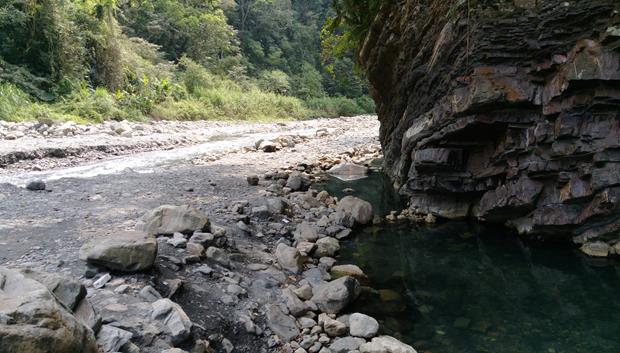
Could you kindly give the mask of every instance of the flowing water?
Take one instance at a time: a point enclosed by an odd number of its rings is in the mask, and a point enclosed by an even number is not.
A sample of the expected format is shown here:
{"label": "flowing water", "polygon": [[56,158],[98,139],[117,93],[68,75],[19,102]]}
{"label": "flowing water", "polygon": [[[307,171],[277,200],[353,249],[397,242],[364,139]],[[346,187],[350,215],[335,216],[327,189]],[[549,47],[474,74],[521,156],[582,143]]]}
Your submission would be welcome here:
{"label": "flowing water", "polygon": [[255,142],[261,139],[272,139],[281,135],[312,135],[316,129],[306,129],[302,128],[286,131],[263,133],[253,133],[242,135],[216,135],[211,137],[208,142],[190,146],[164,150],[159,150],[129,154],[124,156],[116,157],[84,164],[74,167],[62,168],[44,171],[22,172],[4,175],[0,175],[0,184],[5,183],[23,186],[29,181],[36,179],[47,181],[56,180],[64,178],[90,178],[100,175],[111,175],[120,173],[127,170],[131,170],[138,173],[154,173],[158,167],[169,166],[187,162],[192,159],[206,154],[232,151],[246,147],[253,146]]}
{"label": "flowing water", "polygon": [[[461,222],[449,222],[434,226],[417,226],[407,222],[374,226],[358,230],[349,241],[343,242],[339,262],[358,264],[369,277],[368,287],[357,302],[353,310],[364,312],[379,319],[384,332],[397,337],[412,345],[420,352],[447,353],[576,353],[620,353],[620,264],[606,260],[595,261],[582,255],[569,244],[530,242],[521,239],[506,229]],[[355,185],[332,179],[321,187],[342,196],[341,188],[351,187],[360,191],[357,195],[371,201],[381,214],[398,207],[391,185],[379,174],[355,181]]]}

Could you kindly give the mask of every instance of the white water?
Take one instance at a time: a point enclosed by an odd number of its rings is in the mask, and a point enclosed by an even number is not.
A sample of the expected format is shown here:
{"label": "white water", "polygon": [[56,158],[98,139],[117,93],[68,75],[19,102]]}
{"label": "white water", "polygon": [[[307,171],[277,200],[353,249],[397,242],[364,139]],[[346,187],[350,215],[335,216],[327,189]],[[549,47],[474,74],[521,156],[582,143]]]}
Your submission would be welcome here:
{"label": "white water", "polygon": [[253,146],[255,142],[261,139],[271,139],[283,135],[313,135],[316,129],[301,129],[284,132],[259,133],[233,137],[228,137],[224,140],[207,142],[191,146],[172,149],[137,153],[89,163],[78,166],[45,171],[23,172],[0,176],[0,183],[7,183],[22,187],[30,181],[35,180],[51,181],[66,178],[90,178],[101,175],[113,175],[128,170],[139,173],[152,173],[156,167],[187,161],[205,154],[231,151]]}

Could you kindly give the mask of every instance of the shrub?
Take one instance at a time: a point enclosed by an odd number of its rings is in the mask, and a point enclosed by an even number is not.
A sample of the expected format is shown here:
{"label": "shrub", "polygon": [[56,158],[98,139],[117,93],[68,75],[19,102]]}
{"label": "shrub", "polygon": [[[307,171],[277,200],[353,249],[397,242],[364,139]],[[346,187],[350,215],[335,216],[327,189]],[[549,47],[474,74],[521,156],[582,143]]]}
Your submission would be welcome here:
{"label": "shrub", "polygon": [[290,79],[288,75],[284,72],[279,70],[270,70],[272,71],[264,70],[260,75],[258,82],[258,86],[261,90],[274,93],[281,94],[286,94],[290,93],[291,89]]}
{"label": "shrub", "polygon": [[361,97],[354,99],[343,97],[322,97],[320,98],[313,98],[306,101],[306,105],[312,112],[312,117],[322,117],[331,118],[343,116],[352,116],[370,113],[374,112],[374,104],[371,105],[372,102],[369,97]]}
{"label": "shrub", "polygon": [[28,95],[14,85],[9,83],[0,83],[0,120],[13,121],[19,121],[29,119],[25,114],[25,108],[32,104]]}

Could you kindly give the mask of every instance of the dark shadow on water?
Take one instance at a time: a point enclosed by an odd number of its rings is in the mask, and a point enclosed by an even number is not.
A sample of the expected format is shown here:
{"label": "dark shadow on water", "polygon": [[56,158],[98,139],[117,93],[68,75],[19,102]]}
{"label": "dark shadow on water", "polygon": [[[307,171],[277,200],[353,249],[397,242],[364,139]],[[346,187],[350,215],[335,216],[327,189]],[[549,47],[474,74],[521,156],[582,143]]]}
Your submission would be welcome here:
{"label": "dark shadow on water", "polygon": [[[412,345],[420,352],[447,353],[620,353],[620,266],[614,261],[588,259],[570,244],[526,241],[504,228],[461,222],[447,222],[433,227],[419,226],[409,223],[387,224],[357,230],[350,241],[343,242],[338,263],[356,263],[369,275],[372,290],[367,287],[353,309],[370,314],[380,320],[385,333],[393,335]],[[368,199],[383,213],[395,208],[393,191],[389,183],[379,182],[381,178],[372,175],[368,179],[345,183],[331,181],[322,187],[339,196],[338,191],[348,186],[357,190],[357,196]]]}

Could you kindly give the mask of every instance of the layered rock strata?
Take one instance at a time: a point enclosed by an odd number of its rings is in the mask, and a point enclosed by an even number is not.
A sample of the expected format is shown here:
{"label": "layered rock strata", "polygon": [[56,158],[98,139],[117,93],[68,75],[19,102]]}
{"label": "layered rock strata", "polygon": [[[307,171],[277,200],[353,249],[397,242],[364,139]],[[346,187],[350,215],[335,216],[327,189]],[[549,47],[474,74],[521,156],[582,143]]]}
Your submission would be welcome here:
{"label": "layered rock strata", "polygon": [[385,1],[361,49],[360,60],[368,72],[381,123],[380,136],[384,151],[386,169],[402,192],[410,198],[412,210],[451,219],[476,218],[484,221],[509,224],[525,234],[548,236],[572,236],[577,243],[596,238],[610,241],[618,237],[620,224],[620,2],[613,0],[582,1],[538,0],[423,1],[417,0]]}

